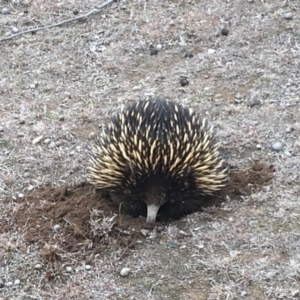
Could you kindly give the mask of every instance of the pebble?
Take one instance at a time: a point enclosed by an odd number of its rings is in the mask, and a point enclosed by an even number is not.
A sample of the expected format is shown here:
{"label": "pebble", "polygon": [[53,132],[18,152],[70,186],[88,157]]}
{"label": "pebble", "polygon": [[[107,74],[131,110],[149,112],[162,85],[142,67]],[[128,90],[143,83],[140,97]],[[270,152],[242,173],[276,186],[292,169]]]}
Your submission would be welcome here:
{"label": "pebble", "polygon": [[6,282],[5,285],[7,287],[11,287],[13,284],[13,282]]}
{"label": "pebble", "polygon": [[[291,133],[292,132],[295,130],[293,127],[290,127],[286,128],[285,132],[287,133]],[[0,131],[1,131],[1,130],[0,129]]]}
{"label": "pebble", "polygon": [[3,288],[4,286],[4,281],[3,283],[2,279],[0,279],[0,288]]}
{"label": "pebble", "polygon": [[172,249],[174,249],[178,246],[173,242],[168,242],[168,247]]}
{"label": "pebble", "polygon": [[32,144],[34,145],[39,143],[39,141],[40,143],[43,138],[43,135],[42,135],[40,136],[39,136],[33,139]]}
{"label": "pebble", "polygon": [[55,231],[58,231],[61,227],[59,224],[55,224],[53,227],[54,232]]}
{"label": "pebble", "polygon": [[261,144],[257,144],[256,147],[257,149],[261,149],[262,147],[262,145]]}
{"label": "pebble", "polygon": [[32,191],[34,188],[34,186],[33,185],[29,185],[27,188],[28,191]]}
{"label": "pebble", "polygon": [[4,131],[4,127],[2,126],[0,126],[0,132],[3,132]]}
{"label": "pebble", "polygon": [[272,149],[275,151],[280,151],[281,150],[283,146],[282,143],[278,142],[274,142],[272,145]]}
{"label": "pebble", "polygon": [[65,119],[63,115],[61,115],[58,117],[59,121],[64,121]]}
{"label": "pebble", "polygon": [[49,144],[49,148],[55,148],[55,144],[56,143],[52,142]]}
{"label": "pebble", "polygon": [[42,265],[38,263],[39,264],[36,264],[34,268],[37,270],[41,269],[42,267]]}
{"label": "pebble", "polygon": [[249,3],[253,3],[255,1],[253,0],[248,0]]}
{"label": "pebble", "polygon": [[248,294],[247,293],[246,291],[242,291],[241,294],[242,297],[244,297]]}
{"label": "pebble", "polygon": [[227,36],[229,32],[230,31],[226,28],[224,28],[221,30],[221,34],[225,36]]}
{"label": "pebble", "polygon": [[127,267],[121,269],[123,270],[120,271],[120,275],[124,277],[128,276],[131,270],[129,269],[131,268],[125,268]]}
{"label": "pebble", "polygon": [[20,133],[17,133],[17,137],[20,137],[18,138],[23,137],[25,136],[25,133],[22,132],[18,132]]}
{"label": "pebble", "polygon": [[140,91],[142,88],[142,86],[134,86],[132,89],[132,91],[136,92],[134,91]]}
{"label": "pebble", "polygon": [[158,54],[158,50],[155,46],[151,45],[150,48],[150,55],[152,56],[153,55],[157,55]]}
{"label": "pebble", "polygon": [[208,55],[211,55],[215,53],[217,51],[214,49],[208,49],[207,51]]}
{"label": "pebble", "polygon": [[290,20],[293,19],[293,16],[291,12],[287,12],[289,13],[285,13],[283,16],[286,20]]}
{"label": "pebble", "polygon": [[14,281],[14,285],[20,285],[20,281],[21,280],[17,279]]}
{"label": "pebble", "polygon": [[9,8],[5,7],[2,9],[2,14],[9,14],[10,12]]}
{"label": "pebble", "polygon": [[23,198],[24,196],[24,194],[23,193],[19,193],[18,196],[19,198]]}
{"label": "pebble", "polygon": [[91,270],[91,266],[89,265],[85,265],[85,269],[87,270]]}
{"label": "pebble", "polygon": [[182,76],[181,75],[180,82],[181,86],[185,86],[189,84],[189,80],[188,77]]}
{"label": "pebble", "polygon": [[47,137],[44,141],[45,144],[49,144],[51,140],[48,138]]}
{"label": "pebble", "polygon": [[16,27],[12,27],[12,29],[11,29],[13,33],[18,33],[19,31],[20,30]]}
{"label": "pebble", "polygon": [[162,48],[162,45],[160,44],[159,43],[156,47],[156,48],[159,52]]}
{"label": "pebble", "polygon": [[185,54],[185,58],[192,58],[193,57],[193,53],[191,51],[187,51]]}
{"label": "pebble", "polygon": [[70,273],[73,271],[72,267],[68,266],[67,265],[66,270],[69,274]]}
{"label": "pebble", "polygon": [[285,155],[289,157],[293,155],[292,154],[290,151],[286,150],[284,153]]}

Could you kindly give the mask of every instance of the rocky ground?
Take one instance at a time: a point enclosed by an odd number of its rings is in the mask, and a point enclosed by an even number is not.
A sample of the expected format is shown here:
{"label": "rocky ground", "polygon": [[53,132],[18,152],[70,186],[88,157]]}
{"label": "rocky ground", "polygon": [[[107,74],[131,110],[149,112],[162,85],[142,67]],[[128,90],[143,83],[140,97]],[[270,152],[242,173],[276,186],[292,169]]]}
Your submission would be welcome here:
{"label": "rocky ground", "polygon": [[[9,0],[0,2],[0,262],[0,299],[212,299],[300,299],[300,184],[300,87],[300,2],[272,0],[203,1],[115,1],[84,19],[59,26],[10,37],[28,29],[44,27],[85,14],[101,4],[95,1],[18,1]],[[154,95],[172,99],[192,107],[208,119],[224,149],[230,172],[230,179],[227,187],[207,203],[203,212],[198,212],[173,222],[160,222],[151,228],[144,225],[145,219],[121,215],[116,207],[84,181],[88,149],[93,138],[113,113],[132,101]],[[182,78],[189,82],[185,86]]]}

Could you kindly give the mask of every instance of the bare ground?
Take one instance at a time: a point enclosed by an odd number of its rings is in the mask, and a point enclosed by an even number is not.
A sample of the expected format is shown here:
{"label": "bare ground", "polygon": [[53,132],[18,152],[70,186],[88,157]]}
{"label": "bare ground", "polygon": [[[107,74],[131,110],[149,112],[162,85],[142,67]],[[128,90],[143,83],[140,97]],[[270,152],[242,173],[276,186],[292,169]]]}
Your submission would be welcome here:
{"label": "bare ground", "polygon": [[[300,57],[300,1],[216,1],[136,1],[116,2],[86,20],[18,37],[0,44],[0,299],[264,299],[300,299],[300,184],[300,111],[299,107]],[[88,146],[91,138],[116,110],[129,102],[151,94],[177,100],[193,107],[208,118],[225,150],[228,163],[231,167],[231,177],[228,187],[200,212],[173,222],[162,222],[151,228],[146,226],[143,219],[120,215],[117,208],[84,183]],[[9,8],[10,14],[0,14],[0,33],[2,37],[30,28],[48,25],[73,17],[78,12],[85,13],[101,3],[91,1],[29,1],[0,1],[0,9]],[[188,76],[189,84],[183,87],[179,84],[180,76]],[[150,44],[158,48],[158,54],[150,56]],[[283,148],[275,152],[271,145],[279,141]],[[126,277],[119,276],[123,267],[131,269]],[[229,28],[229,35],[220,34],[223,27]],[[184,58],[187,51],[193,52],[193,58]]]}

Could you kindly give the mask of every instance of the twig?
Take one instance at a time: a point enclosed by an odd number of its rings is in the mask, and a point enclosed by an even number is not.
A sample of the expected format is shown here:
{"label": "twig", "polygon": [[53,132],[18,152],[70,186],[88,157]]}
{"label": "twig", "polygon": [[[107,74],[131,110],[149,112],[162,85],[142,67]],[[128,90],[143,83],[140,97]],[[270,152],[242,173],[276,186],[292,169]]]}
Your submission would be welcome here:
{"label": "twig", "polygon": [[10,40],[24,34],[28,33],[35,32],[51,28],[60,26],[71,22],[80,20],[88,17],[93,14],[96,14],[98,11],[99,10],[111,4],[117,0],[109,0],[91,10],[87,13],[83,15],[79,16],[57,23],[51,25],[47,25],[47,26],[29,29],[10,36],[0,39],[0,43],[5,41]]}

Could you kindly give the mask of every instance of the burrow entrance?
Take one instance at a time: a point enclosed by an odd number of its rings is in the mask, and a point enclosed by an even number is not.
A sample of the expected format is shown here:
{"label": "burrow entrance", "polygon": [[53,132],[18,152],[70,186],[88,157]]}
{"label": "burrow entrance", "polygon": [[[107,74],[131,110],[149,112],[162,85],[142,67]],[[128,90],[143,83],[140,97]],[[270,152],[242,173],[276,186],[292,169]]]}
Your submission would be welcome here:
{"label": "burrow entrance", "polygon": [[[16,227],[25,231],[25,237],[27,242],[36,244],[41,247],[48,245],[56,245],[63,251],[72,252],[76,252],[83,249],[96,249],[110,245],[110,247],[134,247],[135,241],[145,238],[142,233],[141,229],[145,227],[145,218],[140,217],[134,218],[128,215],[120,214],[117,206],[108,199],[103,197],[89,184],[83,183],[73,187],[69,187],[65,185],[54,187],[44,187],[34,190],[18,200],[20,204],[20,208],[15,212],[10,212],[8,219],[13,220],[1,226],[0,232],[6,232],[13,231]],[[230,178],[227,187],[210,199],[206,206],[218,205],[227,199],[236,200],[262,189],[262,187],[268,185],[270,181],[273,177],[274,169],[272,165],[266,165],[256,160],[247,171],[240,171],[234,168],[230,169]],[[180,221],[176,222],[180,227]]]}

